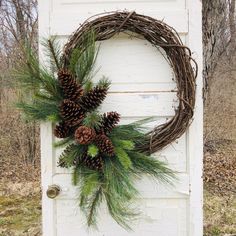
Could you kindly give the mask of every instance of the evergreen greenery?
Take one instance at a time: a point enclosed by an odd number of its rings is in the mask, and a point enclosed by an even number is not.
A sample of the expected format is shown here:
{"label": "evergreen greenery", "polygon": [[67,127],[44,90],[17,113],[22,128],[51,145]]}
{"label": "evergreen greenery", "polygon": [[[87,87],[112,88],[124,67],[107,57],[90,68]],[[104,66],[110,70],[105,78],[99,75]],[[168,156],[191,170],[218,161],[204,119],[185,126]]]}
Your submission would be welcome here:
{"label": "evergreen greenery", "polygon": [[93,144],[88,146],[88,152],[87,150],[88,154],[89,155],[93,157],[97,156],[99,152],[99,150],[97,146]]}
{"label": "evergreen greenery", "polygon": [[116,156],[120,162],[120,163],[123,167],[127,169],[131,168],[132,164],[132,163],[126,151],[121,147],[115,147],[115,152]]}
{"label": "evergreen greenery", "polygon": [[45,56],[48,58],[48,62],[47,63],[51,66],[51,70],[54,72],[55,72],[61,68],[62,66],[60,58],[62,52],[61,47],[58,40],[56,36],[53,36],[48,39],[47,39],[42,40],[41,44],[44,46],[44,50]]}
{"label": "evergreen greenery", "polygon": [[101,124],[101,116],[97,110],[96,110],[94,111],[93,111],[87,114],[88,115],[84,118],[83,122],[83,126],[84,125],[88,127],[98,129]]}
{"label": "evergreen greenery", "polygon": [[74,141],[72,136],[70,137],[68,137],[61,140],[59,140],[55,142],[54,142],[53,146],[56,148],[62,147],[66,147],[68,145],[73,143]]}
{"label": "evergreen greenery", "polygon": [[82,46],[78,47],[74,49],[70,58],[70,61],[69,68],[71,72],[77,75],[78,81],[80,84],[84,84],[90,80],[90,76],[93,69],[94,64],[96,60],[97,54],[96,46],[95,41],[95,34],[92,30],[86,35],[84,36],[82,40],[83,42]]}
{"label": "evergreen greenery", "polygon": [[22,110],[28,119],[29,120],[47,121],[48,120],[53,121],[55,122],[60,120],[60,117],[57,104],[53,103],[55,102],[50,102],[45,100],[37,99],[39,100],[35,100],[31,103],[20,102],[16,104],[18,108]]}
{"label": "evergreen greenery", "polygon": [[[59,158],[58,165],[61,167],[73,169],[72,181],[74,185],[79,186],[78,198],[80,207],[86,217],[88,226],[96,226],[101,202],[105,201],[109,212],[116,222],[128,230],[131,229],[129,221],[137,219],[139,212],[134,205],[139,194],[135,186],[135,182],[139,180],[143,175],[147,175],[164,183],[172,183],[175,178],[174,173],[162,162],[157,159],[139,151],[138,146],[147,141],[145,133],[144,124],[151,119],[146,119],[126,125],[115,126],[107,136],[114,147],[114,156],[108,156],[105,154],[101,154],[99,149],[94,142],[83,145],[76,143],[73,134],[66,138],[55,142],[54,147],[66,147]],[[61,69],[60,48],[58,43],[54,37],[44,42],[49,59],[52,64],[52,70],[46,68],[40,65],[37,56],[34,55],[30,49],[26,49],[27,61],[17,71],[16,76],[21,83],[22,88],[33,93],[30,101],[20,101],[17,105],[23,112],[29,120],[50,121],[54,123],[63,121],[60,112],[60,105],[63,100],[63,93],[54,72]],[[69,65],[69,69],[75,76],[77,80],[83,87],[85,95],[94,89],[91,72],[96,59],[97,53],[95,45],[95,37],[94,32],[90,32],[83,40],[83,44],[72,52]],[[99,134],[102,121],[102,116],[96,108],[85,112],[81,125],[94,129]],[[102,170],[95,170],[86,165],[83,159],[87,156],[94,158],[92,160],[102,156]],[[103,77],[96,85],[97,88],[109,89],[110,81]],[[79,126],[71,128],[75,129]]]}

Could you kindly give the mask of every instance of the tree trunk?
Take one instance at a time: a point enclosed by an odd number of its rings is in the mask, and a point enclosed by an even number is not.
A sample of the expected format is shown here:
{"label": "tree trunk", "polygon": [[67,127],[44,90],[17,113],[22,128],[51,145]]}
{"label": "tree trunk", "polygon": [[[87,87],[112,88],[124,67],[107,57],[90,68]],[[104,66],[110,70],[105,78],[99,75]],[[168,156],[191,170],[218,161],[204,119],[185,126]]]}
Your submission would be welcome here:
{"label": "tree trunk", "polygon": [[203,72],[204,82],[205,80],[204,88],[205,92],[208,88],[208,80],[212,72],[217,64],[218,60],[221,55],[225,50],[229,42],[229,38],[225,31],[227,27],[227,19],[228,5],[227,0],[213,0],[215,1],[207,0],[202,0],[202,9],[203,43],[203,60],[204,65]]}

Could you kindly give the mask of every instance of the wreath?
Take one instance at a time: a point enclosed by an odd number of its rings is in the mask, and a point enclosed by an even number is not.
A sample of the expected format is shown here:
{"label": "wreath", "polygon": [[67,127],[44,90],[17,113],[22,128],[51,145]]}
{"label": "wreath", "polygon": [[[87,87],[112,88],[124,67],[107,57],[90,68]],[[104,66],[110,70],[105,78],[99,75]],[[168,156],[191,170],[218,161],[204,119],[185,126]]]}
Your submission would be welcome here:
{"label": "wreath", "polygon": [[[152,177],[163,183],[170,184],[176,179],[175,173],[163,162],[151,156],[151,154],[161,149],[181,136],[186,130],[192,118],[195,100],[195,82],[197,71],[196,62],[192,59],[190,50],[184,45],[175,30],[163,22],[134,12],[113,12],[97,15],[89,19],[75,31],[62,52],[56,37],[44,40],[43,44],[49,57],[50,66],[44,66],[40,64],[35,54],[27,47],[25,51],[27,58],[26,63],[17,70],[16,76],[21,83],[22,88],[30,91],[31,99],[22,100],[17,105],[29,120],[49,121],[54,123],[54,135],[61,140],[55,142],[55,147],[65,147],[59,158],[58,166],[73,169],[73,184],[79,187],[79,206],[86,216],[87,226],[96,226],[99,205],[102,201],[106,202],[108,211],[117,223],[126,229],[130,229],[130,220],[136,219],[139,213],[133,204],[139,193],[135,187],[135,182],[145,175]],[[125,125],[119,125],[120,115],[114,110],[101,115],[99,108],[108,93],[110,82],[107,78],[101,78],[98,83],[94,84],[93,79],[93,70],[97,55],[96,42],[109,39],[119,32],[132,33],[141,36],[148,41],[155,47],[164,49],[167,59],[173,70],[178,91],[179,104],[174,116],[167,122],[156,127],[151,131],[146,131],[145,124],[150,118]],[[195,64],[195,72],[191,62]]]}

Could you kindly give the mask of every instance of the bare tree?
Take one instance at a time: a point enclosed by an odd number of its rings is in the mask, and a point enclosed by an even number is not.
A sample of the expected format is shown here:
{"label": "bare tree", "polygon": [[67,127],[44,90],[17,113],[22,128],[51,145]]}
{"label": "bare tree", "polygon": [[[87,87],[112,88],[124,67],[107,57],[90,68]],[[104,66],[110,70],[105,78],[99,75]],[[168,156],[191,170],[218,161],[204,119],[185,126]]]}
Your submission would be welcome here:
{"label": "bare tree", "polygon": [[229,20],[230,36],[230,41],[234,43],[235,45],[236,38],[235,40],[236,32],[236,17],[235,10],[236,4],[236,0],[228,0],[229,8]]}
{"label": "bare tree", "polygon": [[235,0],[213,0],[215,1],[207,0],[203,0],[202,3],[203,7],[202,7],[203,41],[203,49],[204,67],[203,74],[205,83],[204,86],[204,90],[207,91],[209,87],[209,81],[217,65],[221,58],[224,54],[228,54],[228,56],[232,56],[235,46],[235,29],[236,25],[235,10]]}
{"label": "bare tree", "polygon": [[[36,125],[31,123],[24,126],[19,118],[19,114],[11,109],[7,110],[8,104],[13,102],[16,98],[20,91],[13,87],[14,82],[11,76],[11,72],[20,61],[25,59],[22,53],[22,46],[26,44],[37,50],[37,24],[38,26],[37,0],[0,0],[0,61],[6,63],[1,63],[0,68],[1,75],[0,98],[1,112],[9,113],[8,118],[13,111],[14,113],[15,120],[22,123],[21,125],[18,125],[22,130],[15,129],[17,133],[11,138],[16,140],[15,144],[18,148],[18,156],[20,155],[26,162],[35,160],[37,140],[37,130]],[[6,123],[7,127],[13,125]],[[14,148],[12,145],[8,148]],[[17,125],[17,121],[13,123]],[[7,133],[3,134],[7,136]],[[14,130],[12,126],[12,130]]]}
{"label": "bare tree", "polygon": [[37,27],[38,21],[37,4],[37,0],[2,0],[0,7],[0,25],[1,33],[0,37],[2,44],[2,49],[9,57],[9,59],[14,59],[14,57],[11,57],[11,53],[16,51],[15,47],[19,48],[22,44],[29,43],[32,47],[36,48],[37,44]]}

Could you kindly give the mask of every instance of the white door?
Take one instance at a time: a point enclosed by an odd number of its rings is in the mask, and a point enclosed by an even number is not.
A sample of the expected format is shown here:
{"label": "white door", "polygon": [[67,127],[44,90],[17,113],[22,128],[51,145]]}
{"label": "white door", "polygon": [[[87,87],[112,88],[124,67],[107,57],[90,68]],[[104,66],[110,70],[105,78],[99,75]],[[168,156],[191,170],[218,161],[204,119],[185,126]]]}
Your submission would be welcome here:
{"label": "white door", "polygon": [[[187,132],[180,138],[160,152],[156,153],[157,157],[166,160],[171,168],[179,172],[179,181],[174,188],[165,188],[145,178],[137,184],[141,194],[140,207],[143,212],[143,217],[138,224],[133,226],[134,232],[126,232],[110,219],[104,208],[99,221],[99,231],[88,232],[83,217],[76,205],[76,188],[72,186],[70,172],[57,167],[56,163],[61,150],[53,150],[52,145],[54,139],[51,124],[41,124],[42,173],[43,207],[43,236],[83,236],[87,235],[124,236],[129,235],[144,236],[202,236],[202,182],[201,178],[202,170],[202,103],[201,88],[202,84],[201,71],[202,52],[201,43],[201,5],[200,0],[39,0],[39,36],[43,37],[57,34],[62,42],[89,16],[106,11],[118,10],[134,10],[138,13],[148,15],[163,20],[177,30],[183,41],[194,52],[193,57],[197,60],[200,70],[197,80],[197,97],[194,120]],[[101,43],[97,64],[100,68],[97,78],[101,75],[108,76],[112,83],[112,87],[103,107],[103,111],[115,110],[121,114],[123,118],[122,122],[128,122],[148,116],[157,116],[157,124],[165,122],[165,120],[174,115],[174,108],[176,104],[176,86],[172,79],[173,75],[170,67],[162,55],[147,42],[140,39],[131,39],[127,36],[121,34],[111,39]],[[59,185],[62,191],[55,200],[47,198],[46,193],[47,187],[53,184]]]}

